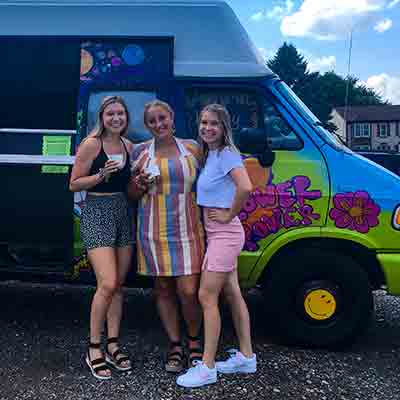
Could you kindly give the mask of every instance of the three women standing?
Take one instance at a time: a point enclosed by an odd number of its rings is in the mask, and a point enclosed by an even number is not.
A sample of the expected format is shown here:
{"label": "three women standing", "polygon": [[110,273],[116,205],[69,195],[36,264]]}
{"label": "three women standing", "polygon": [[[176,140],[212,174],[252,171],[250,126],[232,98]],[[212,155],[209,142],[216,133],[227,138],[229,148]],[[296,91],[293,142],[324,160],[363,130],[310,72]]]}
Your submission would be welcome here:
{"label": "three women standing", "polygon": [[[122,287],[131,264],[132,238],[126,194],[126,188],[131,175],[130,154],[132,147],[129,141],[123,138],[129,127],[129,113],[123,99],[117,96],[111,96],[104,99],[98,112],[98,126],[80,145],[70,179],[70,190],[74,192],[87,191],[86,203],[82,211],[81,222],[81,237],[96,276],[97,286],[92,302],[90,320],[90,339],[86,362],[92,373],[98,379],[111,379],[110,364],[119,370],[125,371],[131,369],[131,361],[119,349],[118,342],[123,300]],[[106,321],[107,333],[106,358],[101,349],[101,335]]]}
{"label": "three women standing", "polygon": [[[121,370],[131,370],[131,362],[117,347],[122,309],[122,285],[130,266],[131,246],[130,224],[125,190],[130,180],[129,194],[138,200],[137,227],[138,273],[155,277],[155,292],[158,311],[170,341],[170,348],[164,368],[170,372],[179,372],[186,368],[179,316],[180,305],[184,317],[189,345],[189,371],[177,379],[179,386],[196,387],[217,382],[217,371],[224,373],[251,373],[256,371],[256,359],[251,346],[249,314],[239,287],[237,271],[237,260],[244,243],[244,231],[237,216],[252,187],[239,153],[233,143],[229,115],[225,108],[216,104],[205,107],[200,114],[199,137],[201,148],[195,141],[178,139],[174,135],[174,113],[167,103],[157,100],[145,105],[144,123],[153,135],[153,140],[136,146],[132,152],[134,180],[131,180],[130,157],[131,145],[122,138],[128,128],[129,114],[125,104],[120,97],[105,98],[98,114],[99,126],[79,147],[69,186],[72,191],[86,190],[88,194],[81,221],[81,235],[96,275],[97,288],[92,304],[89,349],[85,361],[97,379],[110,379],[111,373],[106,362]],[[235,350],[227,361],[215,362],[221,327],[221,321],[218,304],[222,291],[231,307],[234,324],[241,350]],[[105,359],[100,349],[101,332],[106,319],[108,338]],[[204,315],[205,344],[204,355],[200,345],[201,307]],[[199,206],[203,207],[205,228],[207,233],[207,251],[205,255],[204,235]],[[197,203],[194,189],[200,164],[202,168],[197,185]]]}

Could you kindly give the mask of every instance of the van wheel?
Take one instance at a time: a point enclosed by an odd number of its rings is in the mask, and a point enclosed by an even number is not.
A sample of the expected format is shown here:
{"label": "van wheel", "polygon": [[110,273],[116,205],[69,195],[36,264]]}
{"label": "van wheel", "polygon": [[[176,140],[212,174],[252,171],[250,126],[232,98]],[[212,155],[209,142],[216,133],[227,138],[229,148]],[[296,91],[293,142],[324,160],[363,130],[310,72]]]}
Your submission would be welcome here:
{"label": "van wheel", "polygon": [[318,249],[291,250],[291,252],[273,263],[272,269],[263,285],[270,326],[277,337],[285,342],[293,343],[315,347],[338,347],[349,344],[357,338],[368,325],[373,307],[373,297],[367,274],[353,259],[348,256]]}

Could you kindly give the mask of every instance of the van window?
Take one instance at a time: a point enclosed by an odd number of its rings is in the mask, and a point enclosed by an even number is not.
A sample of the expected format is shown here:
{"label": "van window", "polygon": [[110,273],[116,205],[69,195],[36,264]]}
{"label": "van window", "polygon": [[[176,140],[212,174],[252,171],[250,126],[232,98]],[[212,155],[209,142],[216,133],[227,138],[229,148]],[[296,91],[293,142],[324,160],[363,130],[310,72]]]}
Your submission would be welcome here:
{"label": "van window", "polygon": [[270,102],[264,99],[264,125],[267,136],[268,137],[271,150],[296,150],[301,149],[303,145],[301,141],[287,123],[281,116]]}
{"label": "van window", "polygon": [[53,129],[76,129],[76,101],[79,89],[80,55],[79,41],[74,39],[37,37],[1,37],[0,42],[0,53],[2,58],[0,80],[0,128]]}
{"label": "van window", "polygon": [[323,125],[311,111],[293,91],[284,82],[280,81],[276,81],[274,84],[276,88],[285,98],[307,122],[313,126],[315,131],[319,136],[323,140],[329,144],[336,149],[342,151],[351,152],[343,141],[340,135],[334,132],[335,131],[331,132],[325,129]]}
{"label": "van window", "polygon": [[128,137],[132,142],[136,143],[148,140],[152,138],[151,134],[144,125],[143,120],[143,114],[144,106],[146,103],[156,99],[156,93],[148,91],[118,91],[108,92],[102,92],[92,93],[89,99],[88,110],[87,133],[91,131],[96,125],[97,112],[100,106],[102,99],[107,96],[121,96],[127,105],[130,115],[130,124],[128,132]]}
{"label": "van window", "polygon": [[213,89],[194,88],[186,91],[185,96],[185,111],[189,133],[191,137],[196,138],[198,135],[198,127],[199,113],[204,106],[211,103],[218,103],[224,105],[228,110],[231,116],[232,124],[233,133],[245,128],[256,129],[263,129],[268,137],[270,144],[272,150],[294,150],[302,147],[302,143],[290,127],[277,111],[270,101],[255,92],[247,90],[211,88]]}

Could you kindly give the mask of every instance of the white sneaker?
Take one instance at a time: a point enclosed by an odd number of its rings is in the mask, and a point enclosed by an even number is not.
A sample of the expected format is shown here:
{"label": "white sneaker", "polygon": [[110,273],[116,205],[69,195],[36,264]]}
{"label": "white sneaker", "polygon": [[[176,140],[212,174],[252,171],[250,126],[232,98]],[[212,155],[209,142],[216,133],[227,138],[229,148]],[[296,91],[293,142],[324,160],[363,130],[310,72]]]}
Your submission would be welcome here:
{"label": "white sneaker", "polygon": [[230,373],[255,373],[257,369],[257,363],[255,354],[250,358],[245,357],[241,352],[235,349],[231,349],[233,350],[228,350],[228,353],[230,353],[230,357],[224,361],[216,362],[216,368],[218,372],[229,374]]}
{"label": "white sneaker", "polygon": [[199,361],[195,361],[195,366],[190,368],[186,373],[178,377],[176,383],[181,386],[191,388],[199,387],[210,384],[216,383],[217,379],[217,368],[208,368],[203,362]]}

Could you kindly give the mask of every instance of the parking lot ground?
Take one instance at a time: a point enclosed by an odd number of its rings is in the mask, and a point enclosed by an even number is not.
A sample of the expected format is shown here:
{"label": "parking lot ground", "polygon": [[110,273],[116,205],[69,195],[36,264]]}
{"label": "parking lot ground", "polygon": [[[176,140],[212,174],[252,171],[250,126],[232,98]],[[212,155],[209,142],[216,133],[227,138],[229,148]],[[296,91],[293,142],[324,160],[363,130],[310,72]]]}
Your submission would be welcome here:
{"label": "parking lot ground", "polygon": [[[224,399],[257,400],[263,399],[374,400],[400,399],[400,299],[388,296],[381,292],[376,293],[376,314],[367,333],[352,347],[340,352],[334,352],[287,347],[271,342],[263,315],[263,298],[254,290],[245,295],[251,314],[255,349],[259,361],[257,374],[249,376],[220,376],[218,384],[195,390],[182,389],[175,385],[175,377],[165,372],[162,367],[167,344],[152,298],[150,290],[128,289],[126,298],[121,340],[134,359],[134,368],[132,372],[123,374],[114,373],[111,381],[98,382],[90,374],[83,361],[87,343],[89,309],[93,288],[61,285],[36,285],[14,282],[1,282],[0,287],[0,400],[84,400],[108,399],[113,400],[147,400],[156,399],[171,400]],[[222,337],[219,356],[223,356],[223,351],[236,346],[229,314],[224,312]]]}

